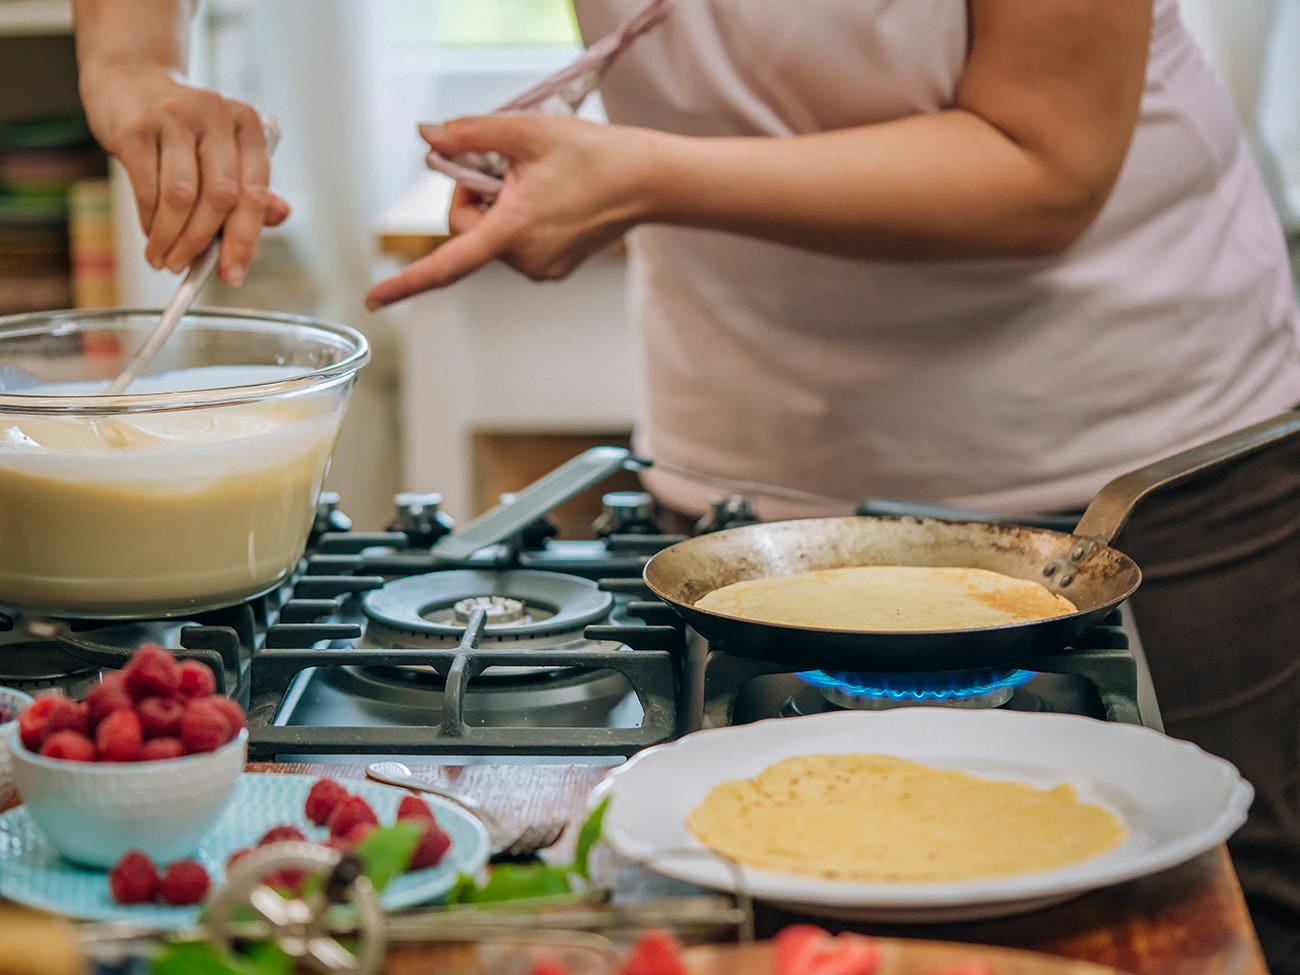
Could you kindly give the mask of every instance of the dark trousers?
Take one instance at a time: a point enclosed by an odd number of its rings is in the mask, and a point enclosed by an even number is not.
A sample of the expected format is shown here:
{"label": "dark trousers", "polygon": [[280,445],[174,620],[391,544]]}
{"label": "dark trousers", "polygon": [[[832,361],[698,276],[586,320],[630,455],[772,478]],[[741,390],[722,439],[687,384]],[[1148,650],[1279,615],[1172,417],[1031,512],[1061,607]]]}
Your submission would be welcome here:
{"label": "dark trousers", "polygon": [[1273,975],[1300,975],[1300,443],[1291,441],[1153,496],[1141,505],[1114,545],[1138,561],[1144,579],[1132,602],[1167,732],[1233,762],[1257,791],[1247,823],[1228,844]]}

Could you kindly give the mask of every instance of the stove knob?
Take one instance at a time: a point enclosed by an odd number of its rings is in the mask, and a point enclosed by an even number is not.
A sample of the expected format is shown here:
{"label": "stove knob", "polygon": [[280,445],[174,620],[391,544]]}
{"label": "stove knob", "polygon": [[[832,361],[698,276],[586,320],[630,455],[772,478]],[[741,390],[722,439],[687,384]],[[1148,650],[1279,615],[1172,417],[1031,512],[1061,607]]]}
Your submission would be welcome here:
{"label": "stove knob", "polygon": [[742,495],[733,495],[727,498],[714,501],[711,510],[698,520],[694,530],[699,534],[705,534],[724,529],[755,523],[759,521],[753,510],[749,499]]}
{"label": "stove knob", "polygon": [[618,491],[604,494],[602,498],[602,511],[592,524],[597,537],[604,538],[616,534],[658,534],[660,530],[656,520],[655,503],[650,493],[639,491]]}
{"label": "stove knob", "polygon": [[328,532],[345,532],[350,530],[352,526],[351,519],[337,508],[340,502],[340,495],[336,492],[320,492],[318,499],[316,513],[311,532],[313,538]]}
{"label": "stove knob", "polygon": [[453,519],[439,508],[443,499],[440,493],[418,493],[405,492],[395,495],[396,518],[388,527],[388,531],[405,532],[416,546],[430,546],[455,528]]}

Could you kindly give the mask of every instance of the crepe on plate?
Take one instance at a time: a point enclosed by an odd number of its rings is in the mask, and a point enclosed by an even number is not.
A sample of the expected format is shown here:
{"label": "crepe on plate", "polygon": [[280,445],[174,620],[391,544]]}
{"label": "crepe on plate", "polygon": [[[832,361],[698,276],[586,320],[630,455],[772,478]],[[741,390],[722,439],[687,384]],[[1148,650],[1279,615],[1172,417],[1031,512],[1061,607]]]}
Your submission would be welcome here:
{"label": "crepe on plate", "polygon": [[1038,583],[978,568],[881,565],[828,569],[743,580],[712,590],[695,602],[696,608],[752,621],[808,627],[869,631],[957,630],[999,626],[1041,620],[1077,612],[1077,606]]}
{"label": "crepe on plate", "polygon": [[1118,817],[1100,806],[1080,801],[1070,784],[1043,789],[1022,782],[990,779],[879,754],[817,754],[783,759],[752,778],[721,782],[688,814],[686,826],[705,846],[744,865],[776,872],[845,881],[891,883],[938,883],[982,880],[1041,872],[1088,860],[1119,845],[1128,833]]}

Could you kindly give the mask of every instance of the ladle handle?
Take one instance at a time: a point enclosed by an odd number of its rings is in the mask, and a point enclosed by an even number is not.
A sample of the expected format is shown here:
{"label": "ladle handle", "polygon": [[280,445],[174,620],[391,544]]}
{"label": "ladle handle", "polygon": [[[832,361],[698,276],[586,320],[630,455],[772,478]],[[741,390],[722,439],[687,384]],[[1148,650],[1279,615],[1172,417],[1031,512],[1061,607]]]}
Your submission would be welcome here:
{"label": "ladle handle", "polygon": [[1242,458],[1300,433],[1300,410],[1291,410],[1117,477],[1106,484],[1090,503],[1074,529],[1074,535],[1098,539],[1109,544],[1125,526],[1138,503],[1154,492],[1181,482],[1202,472]]}

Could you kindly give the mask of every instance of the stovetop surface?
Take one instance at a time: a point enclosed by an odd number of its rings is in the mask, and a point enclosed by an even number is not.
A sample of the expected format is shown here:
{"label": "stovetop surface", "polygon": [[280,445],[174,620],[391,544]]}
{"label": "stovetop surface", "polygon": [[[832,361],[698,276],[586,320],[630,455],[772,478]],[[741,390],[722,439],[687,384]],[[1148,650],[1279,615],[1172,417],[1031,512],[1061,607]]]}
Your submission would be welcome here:
{"label": "stovetop surface", "polygon": [[[11,620],[9,632],[0,634],[0,684],[83,691],[103,668],[117,667],[140,642],[152,641],[213,667],[223,691],[246,703],[250,720],[250,758],[287,760],[378,755],[438,756],[466,761],[555,758],[612,761],[699,728],[833,709],[826,694],[789,670],[710,647],[642,585],[641,572],[650,555],[682,537],[637,533],[587,541],[544,540],[530,549],[517,544],[493,546],[464,559],[438,560],[404,533],[335,531],[316,536],[297,576],[277,591],[232,608],[168,620],[80,623]],[[1161,726],[1134,623],[1125,608],[1088,635],[1087,645],[1036,661],[1037,674],[1012,692],[1004,708],[1069,712]],[[532,620],[507,619],[499,613],[518,613],[499,580],[545,582]],[[576,626],[566,623],[564,606],[575,590],[590,613],[578,613]],[[549,597],[557,572],[564,597]]]}

